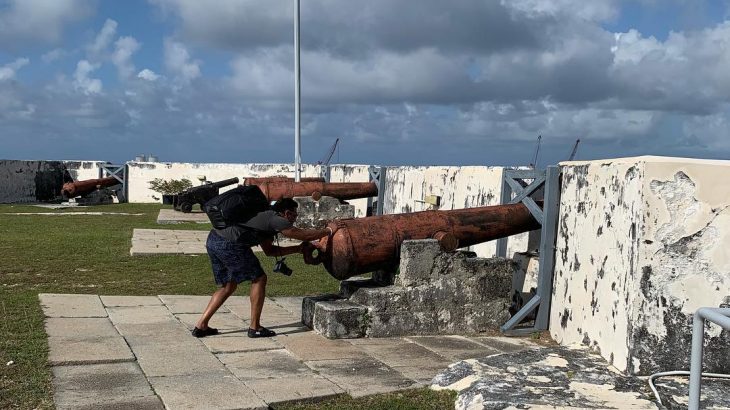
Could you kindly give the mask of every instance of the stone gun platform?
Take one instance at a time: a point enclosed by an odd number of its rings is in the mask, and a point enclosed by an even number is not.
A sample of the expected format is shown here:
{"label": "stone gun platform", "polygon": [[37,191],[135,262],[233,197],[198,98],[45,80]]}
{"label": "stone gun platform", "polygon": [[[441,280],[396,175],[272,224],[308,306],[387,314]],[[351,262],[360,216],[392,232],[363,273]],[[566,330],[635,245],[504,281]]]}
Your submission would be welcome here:
{"label": "stone gun platform", "polygon": [[477,258],[466,252],[443,252],[435,239],[404,241],[401,247],[400,266],[391,286],[391,280],[386,273],[378,273],[381,279],[368,280],[352,279],[341,282],[340,294],[304,298],[302,322],[324,336],[334,339],[343,338],[406,336],[415,335],[465,334],[496,330],[509,319],[509,297],[514,274],[518,268],[515,262],[502,258]]}
{"label": "stone gun platform", "polygon": [[205,224],[211,224],[206,214],[201,211],[195,211],[188,213],[177,211],[173,209],[161,209],[158,215],[157,222],[159,224],[172,224],[189,223],[191,222]]}
{"label": "stone gun platform", "polygon": [[[190,255],[201,254],[206,254],[205,244],[209,230],[181,230],[159,229],[133,229],[132,244],[130,251],[131,256],[155,255],[166,254],[186,254]],[[301,241],[296,241],[282,237],[279,242],[281,246],[289,246],[298,244]],[[260,252],[261,248],[257,246],[252,248],[254,252]]]}

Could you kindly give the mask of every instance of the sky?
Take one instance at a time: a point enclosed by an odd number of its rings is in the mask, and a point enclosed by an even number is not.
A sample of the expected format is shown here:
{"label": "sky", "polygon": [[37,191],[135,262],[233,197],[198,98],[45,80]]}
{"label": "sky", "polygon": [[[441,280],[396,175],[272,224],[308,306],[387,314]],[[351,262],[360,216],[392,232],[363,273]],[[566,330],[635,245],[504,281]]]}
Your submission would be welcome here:
{"label": "sky", "polygon": [[[567,160],[577,139],[581,139],[575,158],[582,160],[648,155],[721,159],[730,158],[730,0],[373,0],[365,1],[301,0],[301,137],[303,162],[314,163],[325,158],[336,138],[341,139],[332,163],[395,165],[527,165],[533,162],[540,135],[538,167]],[[294,162],[294,0],[0,0],[0,159],[102,160],[119,163],[150,154],[168,162],[287,163]]]}

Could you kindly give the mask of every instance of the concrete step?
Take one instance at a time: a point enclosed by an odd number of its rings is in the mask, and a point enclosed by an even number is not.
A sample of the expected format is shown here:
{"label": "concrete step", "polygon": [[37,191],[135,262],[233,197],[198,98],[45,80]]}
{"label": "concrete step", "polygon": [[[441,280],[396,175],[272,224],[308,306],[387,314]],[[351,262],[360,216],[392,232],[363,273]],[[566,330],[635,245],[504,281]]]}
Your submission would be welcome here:
{"label": "concrete step", "polygon": [[369,317],[368,308],[364,306],[345,299],[338,295],[323,295],[323,296],[304,298],[302,314],[302,322],[311,328],[316,332],[328,338],[333,339],[359,338],[364,337],[369,323]]}

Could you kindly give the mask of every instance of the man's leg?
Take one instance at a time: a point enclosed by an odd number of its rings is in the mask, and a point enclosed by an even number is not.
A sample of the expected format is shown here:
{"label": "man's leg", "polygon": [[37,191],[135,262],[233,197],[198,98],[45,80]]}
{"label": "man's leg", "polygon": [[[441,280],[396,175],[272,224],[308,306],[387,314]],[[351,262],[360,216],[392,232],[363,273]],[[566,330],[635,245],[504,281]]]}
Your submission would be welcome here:
{"label": "man's leg", "polygon": [[265,291],[267,280],[267,275],[265,273],[252,281],[250,291],[251,318],[250,327],[252,329],[257,330],[261,327],[260,322],[260,318],[262,311],[265,298]]}
{"label": "man's leg", "polygon": [[203,330],[207,329],[209,321],[213,315],[227,299],[230,296],[234,293],[238,284],[232,281],[227,283],[222,287],[216,290],[212,296],[206,308],[201,317],[196,324],[196,328]]}

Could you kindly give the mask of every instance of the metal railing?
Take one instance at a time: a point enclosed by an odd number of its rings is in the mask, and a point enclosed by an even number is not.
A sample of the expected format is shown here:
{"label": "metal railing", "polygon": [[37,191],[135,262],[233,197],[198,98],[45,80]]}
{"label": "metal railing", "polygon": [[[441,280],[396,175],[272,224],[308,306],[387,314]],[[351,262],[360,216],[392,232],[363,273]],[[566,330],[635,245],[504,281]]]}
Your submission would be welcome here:
{"label": "metal railing", "polygon": [[690,367],[690,371],[673,371],[658,373],[651,375],[649,379],[649,384],[659,404],[662,404],[661,399],[653,383],[656,378],[666,376],[689,376],[689,395],[688,410],[699,410],[702,377],[730,379],[730,375],[726,374],[708,373],[702,373],[704,342],[704,329],[706,320],[718,325],[727,330],[730,330],[730,308],[711,308],[705,307],[697,310],[693,317],[692,343],[691,348]]}

